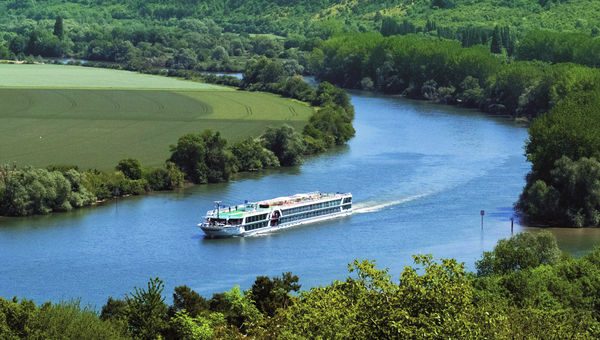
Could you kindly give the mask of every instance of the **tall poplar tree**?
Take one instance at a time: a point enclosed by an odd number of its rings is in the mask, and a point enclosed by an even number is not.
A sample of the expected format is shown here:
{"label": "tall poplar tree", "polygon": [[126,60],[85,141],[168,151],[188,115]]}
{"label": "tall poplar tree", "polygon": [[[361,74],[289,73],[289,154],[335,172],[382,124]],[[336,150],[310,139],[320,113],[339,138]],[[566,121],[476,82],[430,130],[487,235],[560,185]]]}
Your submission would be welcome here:
{"label": "tall poplar tree", "polygon": [[502,53],[502,39],[499,27],[495,25],[493,32],[491,44],[490,49],[491,53],[500,54]]}
{"label": "tall poplar tree", "polygon": [[60,39],[62,39],[64,35],[63,19],[61,16],[57,16],[54,27],[53,34],[56,36]]}

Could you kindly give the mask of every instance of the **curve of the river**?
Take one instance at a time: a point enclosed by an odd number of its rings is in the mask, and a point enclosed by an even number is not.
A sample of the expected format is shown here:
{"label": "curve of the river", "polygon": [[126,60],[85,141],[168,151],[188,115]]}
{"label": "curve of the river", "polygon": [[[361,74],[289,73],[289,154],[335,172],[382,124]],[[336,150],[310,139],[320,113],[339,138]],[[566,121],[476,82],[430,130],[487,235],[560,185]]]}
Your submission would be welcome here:
{"label": "curve of the river", "polygon": [[[352,101],[356,109],[355,127],[358,134],[346,147],[308,160],[300,167],[244,175],[229,183],[197,186],[174,193],[164,193],[112,202],[104,206],[67,213],[18,219],[0,218],[0,296],[33,298],[36,303],[81,297],[83,302],[100,307],[109,296],[122,297],[136,286],[144,286],[149,277],[160,276],[166,283],[165,295],[170,295],[173,287],[184,284],[206,296],[240,285],[242,289],[249,288],[257,275],[277,275],[289,271],[299,276],[304,288],[326,284],[336,279],[343,280],[347,275],[347,264],[356,258],[376,260],[379,267],[388,267],[395,277],[412,261],[411,254],[431,253],[438,257],[452,257],[465,262],[470,270],[483,251],[492,249],[498,239],[510,236],[510,218],[513,214],[512,206],[521,191],[528,168],[522,148],[527,136],[527,130],[504,118],[486,116],[476,112],[370,93],[353,93]],[[219,240],[206,240],[196,225],[216,199],[231,204],[315,190],[328,191],[349,191],[353,193],[355,214],[346,218],[309,225],[262,236]],[[575,253],[590,249],[600,238],[594,231],[579,235],[570,231],[559,231],[562,246]],[[481,227],[480,210],[485,210],[483,231]],[[524,229],[516,222],[515,233]]]}

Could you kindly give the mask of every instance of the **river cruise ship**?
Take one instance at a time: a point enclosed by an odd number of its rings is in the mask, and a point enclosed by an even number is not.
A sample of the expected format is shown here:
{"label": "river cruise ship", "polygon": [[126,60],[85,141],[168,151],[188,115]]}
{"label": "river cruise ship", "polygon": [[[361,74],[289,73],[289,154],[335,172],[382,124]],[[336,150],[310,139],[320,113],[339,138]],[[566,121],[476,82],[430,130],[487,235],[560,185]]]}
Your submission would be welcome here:
{"label": "river cruise ship", "polygon": [[221,206],[220,202],[216,202],[216,209],[207,211],[205,222],[198,224],[208,237],[213,238],[250,235],[268,232],[299,225],[350,215],[352,211],[352,195],[348,193],[328,193],[314,192],[299,194],[251,203],[246,203],[235,206]]}

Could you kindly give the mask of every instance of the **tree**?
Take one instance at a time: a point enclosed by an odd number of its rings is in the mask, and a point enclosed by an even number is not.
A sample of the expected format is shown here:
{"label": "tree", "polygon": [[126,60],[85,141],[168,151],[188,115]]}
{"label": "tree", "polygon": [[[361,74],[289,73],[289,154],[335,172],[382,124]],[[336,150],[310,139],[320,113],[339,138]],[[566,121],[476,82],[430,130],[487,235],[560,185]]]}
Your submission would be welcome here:
{"label": "tree", "polygon": [[529,268],[534,268],[543,265],[554,265],[560,260],[561,252],[557,245],[555,237],[549,232],[534,233],[520,233],[508,239],[500,239],[492,252],[484,252],[481,260],[476,261],[477,273],[478,276],[485,276],[507,274],[516,271]]}
{"label": "tree", "polygon": [[217,46],[212,50],[211,57],[211,58],[218,61],[227,62],[229,59],[229,55],[226,49],[222,46]]}
{"label": "tree", "polygon": [[447,9],[454,8],[455,5],[453,0],[431,0],[431,2],[430,7],[435,9],[436,8],[443,9]]}
{"label": "tree", "polygon": [[262,315],[255,305],[249,294],[246,294],[240,291],[239,286],[234,286],[231,290],[223,293],[214,294],[209,302],[211,311],[223,314],[229,325],[232,325],[244,331],[250,328],[256,327],[263,317]]}
{"label": "tree", "polygon": [[126,298],[127,307],[126,314],[130,331],[135,337],[145,340],[154,340],[168,328],[167,306],[162,295],[164,288],[164,282],[157,277],[149,280],[146,290],[134,287],[135,291],[129,294]]}
{"label": "tree", "polygon": [[221,313],[212,313],[206,317],[198,316],[194,318],[190,316],[184,311],[178,311],[170,320],[171,327],[174,331],[176,339],[187,340],[207,340],[213,338],[214,329],[219,326],[223,326],[227,323]]}
{"label": "tree", "polygon": [[500,28],[497,26],[495,26],[492,35],[492,39],[491,43],[490,48],[491,53],[497,54],[501,54],[502,52],[502,39],[500,31]]}
{"label": "tree", "polygon": [[30,167],[20,168],[13,166],[6,165],[0,167],[0,215],[11,216],[25,216],[35,214],[45,214],[54,211],[68,211],[75,207],[80,207],[89,204],[95,200],[94,194],[88,190],[80,173],[72,169],[63,174],[59,171],[49,171],[45,169],[35,169]]}
{"label": "tree", "polygon": [[564,156],[574,160],[584,157],[600,159],[600,135],[595,127],[600,123],[600,110],[596,109],[600,106],[600,90],[586,91],[579,91],[575,90],[559,101],[551,111],[535,120],[529,130],[529,139],[526,144],[525,149],[527,158],[532,164],[533,180],[541,179],[547,182],[551,180],[550,172],[554,167],[557,160]]}
{"label": "tree", "polygon": [[382,18],[381,22],[380,33],[384,36],[389,36],[397,34],[400,32],[399,24],[398,23],[394,18],[386,16]]}
{"label": "tree", "polygon": [[341,107],[330,105],[320,109],[311,116],[308,124],[304,127],[303,132],[304,135],[309,136],[317,140],[321,140],[327,148],[337,145],[342,145],[354,136],[355,132],[351,122],[352,120],[348,115]]}
{"label": "tree", "polygon": [[472,290],[463,265],[453,260],[441,260],[441,264],[430,256],[414,256],[415,263],[423,268],[405,267],[398,284],[393,282],[387,270],[378,270],[373,262],[355,260],[348,268],[357,277],[349,277],[343,282],[336,281],[326,287],[317,287],[302,293],[296,302],[286,310],[286,320],[282,332],[287,339],[299,334],[307,338],[343,338],[377,339],[452,338],[485,337],[476,322],[477,312],[472,299]]}
{"label": "tree", "polygon": [[173,297],[173,305],[168,309],[171,315],[175,312],[181,312],[185,310],[186,313],[189,317],[194,318],[199,315],[203,312],[209,309],[209,305],[207,300],[191,289],[186,286],[179,286],[175,287]]}
{"label": "tree", "polygon": [[279,161],[273,152],[264,147],[261,139],[249,137],[236,143],[230,148],[235,160],[238,170],[243,171],[253,171],[265,168],[279,166]]}
{"label": "tree", "polygon": [[248,61],[245,68],[242,81],[242,87],[246,88],[252,86],[257,89],[268,89],[271,84],[277,83],[283,79],[286,75],[286,73],[282,65],[279,61],[267,59],[269,58],[262,56],[261,57]]}
{"label": "tree", "polygon": [[278,128],[268,127],[261,138],[265,141],[265,147],[273,152],[278,159],[280,164],[283,166],[290,166],[299,164],[301,161],[301,157],[307,148],[301,135],[288,125],[284,125]]}
{"label": "tree", "polygon": [[205,183],[208,181],[206,176],[207,168],[205,161],[205,156],[207,149],[205,142],[201,135],[197,134],[188,134],[179,138],[177,144],[170,147],[172,154],[169,160],[175,164],[181,169],[188,179],[195,183]]}
{"label": "tree", "polygon": [[189,69],[193,68],[196,64],[198,59],[197,54],[192,49],[184,48],[179,50],[174,54],[173,59],[172,66],[175,68],[185,69]]}
{"label": "tree", "polygon": [[0,59],[12,59],[14,58],[14,54],[10,51],[10,49],[5,46],[6,45],[0,43]]}
{"label": "tree", "polygon": [[[113,339],[127,339],[119,325],[111,322],[105,322],[98,318],[97,312],[88,307],[81,307],[79,300],[71,300],[73,301],[53,303],[48,302],[41,305],[38,309],[34,319],[28,326],[30,335],[22,338],[53,339],[88,339],[92,340]],[[5,338],[2,334],[0,337]]]}
{"label": "tree", "polygon": [[60,39],[63,39],[64,33],[63,20],[62,16],[57,16],[56,19],[54,26],[53,33],[56,36]]}
{"label": "tree", "polygon": [[260,312],[268,316],[274,316],[277,309],[281,308],[285,309],[293,302],[292,297],[288,294],[292,291],[298,292],[301,286],[298,282],[299,280],[297,276],[289,272],[285,273],[282,273],[281,278],[275,277],[272,279],[266,276],[258,276],[255,281],[250,291],[250,297],[255,303]]}
{"label": "tree", "polygon": [[137,180],[142,178],[142,169],[141,164],[138,159],[129,158],[127,159],[123,159],[119,161],[116,167],[116,171],[122,171],[126,178],[130,179]]}
{"label": "tree", "polygon": [[336,105],[342,107],[348,114],[350,119],[354,118],[353,117],[353,107],[350,102],[350,98],[346,92],[346,91],[329,83],[330,82],[323,81],[318,86],[313,104],[319,106],[326,106],[330,104]]}
{"label": "tree", "polygon": [[227,148],[227,140],[220,136],[220,132],[216,132],[209,130],[205,130],[201,135],[207,148],[207,152],[205,156],[205,163],[208,169],[207,176],[208,182],[215,183],[213,182],[228,181],[235,169],[234,165],[235,161],[231,153]]}
{"label": "tree", "polygon": [[184,175],[177,167],[173,162],[167,161],[164,168],[153,168],[144,172],[143,175],[143,179],[146,180],[152,190],[172,190],[178,188],[182,186],[184,181]]}
{"label": "tree", "polygon": [[583,157],[576,161],[564,156],[555,162],[555,167],[550,171],[551,179],[548,183],[543,180],[537,180],[532,184],[527,184],[518,204],[518,208],[525,212],[530,219],[536,221],[543,221],[555,225],[579,227],[600,225],[600,162],[593,158]]}
{"label": "tree", "polygon": [[171,145],[171,150],[172,154],[169,160],[177,165],[185,174],[187,178],[197,184],[211,182],[227,181],[234,170],[235,161],[230,151],[226,149],[227,142],[219,133],[210,130],[206,130],[199,134],[188,134],[179,138],[177,145]]}
{"label": "tree", "polygon": [[111,320],[122,320],[126,319],[127,315],[127,305],[126,301],[109,297],[106,304],[101,309],[100,319],[104,321]]}
{"label": "tree", "polygon": [[303,101],[310,102],[314,100],[315,92],[304,80],[301,75],[296,75],[288,78],[285,82],[283,89],[282,88],[283,95]]}

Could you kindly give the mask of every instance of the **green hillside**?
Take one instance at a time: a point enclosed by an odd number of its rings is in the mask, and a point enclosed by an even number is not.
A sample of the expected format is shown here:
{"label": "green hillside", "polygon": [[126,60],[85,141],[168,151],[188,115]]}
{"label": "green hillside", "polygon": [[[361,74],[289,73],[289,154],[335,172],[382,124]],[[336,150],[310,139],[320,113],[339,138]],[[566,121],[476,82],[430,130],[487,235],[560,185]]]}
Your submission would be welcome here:
{"label": "green hillside", "polygon": [[291,32],[305,31],[317,22],[326,19],[338,20],[346,26],[377,28],[382,15],[412,20],[417,25],[425,26],[427,20],[432,19],[445,25],[460,26],[467,24],[508,24],[518,27],[585,31],[589,32],[600,23],[600,19],[596,14],[600,4],[594,1],[580,0],[563,1],[559,0],[485,0],[481,1],[465,0],[387,0],[374,2],[351,0],[303,0],[299,1],[279,0],[188,0],[184,1],[140,0],[92,0],[88,1],[66,0],[42,0],[32,1],[4,0],[0,3],[0,11],[7,14],[0,20],[5,23],[24,18],[35,20],[54,20],[57,15],[87,23],[108,23],[118,21],[161,21],[169,26],[176,25],[172,18],[211,18],[228,31],[284,34]]}
{"label": "green hillside", "polygon": [[[497,26],[502,43],[509,57],[524,41],[531,43],[527,35],[544,29],[559,32],[574,32],[590,39],[600,34],[600,18],[596,14],[600,9],[600,2],[583,0],[558,1],[544,0],[531,1],[519,0],[393,0],[370,2],[353,0],[335,1],[331,0],[277,1],[255,0],[244,1],[224,0],[195,0],[179,1],[157,0],[141,1],[91,0],[87,1],[63,0],[28,1],[0,0],[0,55],[0,59],[15,59],[33,61],[33,57],[69,57],[113,63],[105,66],[147,72],[151,70],[189,70],[242,71],[250,58],[261,55],[289,62],[289,73],[315,73],[308,54],[330,37],[345,33],[380,31],[384,36],[413,34],[460,41],[464,47],[481,44],[491,46]],[[526,53],[525,59],[531,59],[531,53]],[[555,58],[550,61],[572,61]]]}

